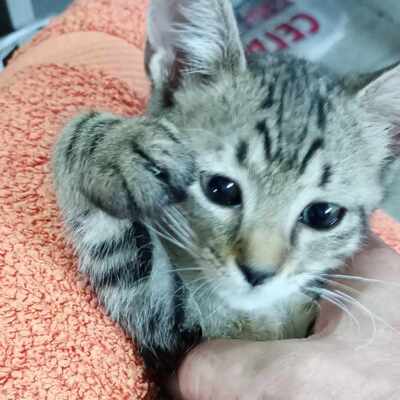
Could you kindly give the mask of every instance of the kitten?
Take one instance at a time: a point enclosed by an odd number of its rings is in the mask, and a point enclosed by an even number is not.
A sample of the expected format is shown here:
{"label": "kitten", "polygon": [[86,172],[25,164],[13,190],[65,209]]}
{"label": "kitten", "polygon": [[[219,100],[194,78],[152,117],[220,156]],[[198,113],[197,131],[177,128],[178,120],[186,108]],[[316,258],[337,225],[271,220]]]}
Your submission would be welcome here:
{"label": "kitten", "polygon": [[367,218],[384,197],[384,181],[397,150],[394,146],[400,120],[399,93],[400,69],[394,68],[379,75],[357,79],[339,79],[316,65],[286,55],[245,58],[231,5],[228,0],[153,0],[150,7],[146,65],[153,89],[147,114],[136,118],[126,118],[105,113],[89,112],[76,117],[64,130],[55,148],[54,163],[54,180],[60,206],[79,257],[81,271],[86,273],[108,313],[135,339],[148,366],[164,371],[172,370],[183,353],[201,339],[221,337],[260,340],[305,336],[315,316],[314,300],[321,278],[338,267],[361,246],[367,235]]}

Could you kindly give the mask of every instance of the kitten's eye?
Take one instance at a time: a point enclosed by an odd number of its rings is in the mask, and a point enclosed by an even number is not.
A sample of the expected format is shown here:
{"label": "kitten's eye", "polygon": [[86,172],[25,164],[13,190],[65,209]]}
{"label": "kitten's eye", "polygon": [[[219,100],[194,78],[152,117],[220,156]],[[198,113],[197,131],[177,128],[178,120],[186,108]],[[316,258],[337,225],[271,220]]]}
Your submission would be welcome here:
{"label": "kitten's eye", "polygon": [[341,221],[346,213],[346,209],[335,204],[329,203],[314,203],[306,207],[302,213],[300,217],[299,221],[313,229],[318,230],[328,230],[338,225]]}
{"label": "kitten's eye", "polygon": [[207,198],[214,203],[222,206],[231,207],[237,206],[241,205],[242,201],[242,196],[240,186],[234,181],[230,178],[218,175],[213,176],[205,177],[201,180],[202,188]]}

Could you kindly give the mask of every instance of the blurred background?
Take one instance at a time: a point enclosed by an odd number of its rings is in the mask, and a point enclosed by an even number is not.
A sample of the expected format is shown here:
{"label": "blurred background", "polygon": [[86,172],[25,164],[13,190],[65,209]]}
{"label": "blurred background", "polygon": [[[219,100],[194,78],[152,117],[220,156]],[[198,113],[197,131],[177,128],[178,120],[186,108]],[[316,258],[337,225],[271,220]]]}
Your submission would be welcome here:
{"label": "blurred background", "polygon": [[36,21],[39,21],[49,16],[60,13],[72,0],[0,0],[0,36],[3,36],[11,32],[29,25]]}
{"label": "blurred background", "polygon": [[[366,72],[375,70],[400,60],[400,0],[239,0],[231,0],[234,5],[242,39],[248,52],[259,52],[267,54],[278,51],[287,51],[310,60],[320,62],[341,74],[352,72]],[[68,6],[73,0],[0,0],[0,70],[5,67],[13,53]],[[400,221],[400,173],[391,188],[389,197],[384,206],[385,210]]]}

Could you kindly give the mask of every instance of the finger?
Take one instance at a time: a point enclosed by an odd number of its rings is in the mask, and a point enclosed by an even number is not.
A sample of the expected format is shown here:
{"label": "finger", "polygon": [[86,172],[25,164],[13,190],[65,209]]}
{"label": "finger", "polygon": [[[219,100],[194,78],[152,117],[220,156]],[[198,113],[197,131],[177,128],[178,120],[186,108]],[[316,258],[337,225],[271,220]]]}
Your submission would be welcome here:
{"label": "finger", "polygon": [[[167,385],[171,395],[174,400],[193,400],[210,398],[213,392],[213,388],[218,371],[225,358],[221,354],[226,347],[234,347],[235,341],[230,342],[216,341],[201,344],[191,351],[185,358],[176,374],[171,377]],[[220,379],[223,378],[219,374]]]}
{"label": "finger", "polygon": [[287,377],[301,365],[309,352],[311,342],[300,340],[294,340],[271,342],[252,342],[219,340],[202,344],[189,354],[183,362],[176,376],[171,379],[169,386],[176,400],[227,400],[248,398],[249,393],[256,399],[267,398],[280,392],[287,384]]}

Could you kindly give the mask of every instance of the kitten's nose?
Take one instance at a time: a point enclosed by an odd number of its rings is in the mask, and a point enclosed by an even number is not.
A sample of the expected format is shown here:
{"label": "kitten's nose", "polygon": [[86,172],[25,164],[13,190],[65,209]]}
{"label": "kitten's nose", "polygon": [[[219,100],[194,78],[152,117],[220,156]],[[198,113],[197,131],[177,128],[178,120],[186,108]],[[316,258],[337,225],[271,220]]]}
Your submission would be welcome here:
{"label": "kitten's nose", "polygon": [[251,285],[255,287],[261,285],[268,279],[272,278],[275,275],[272,272],[260,271],[253,269],[248,266],[244,264],[238,263],[238,266],[245,278]]}

